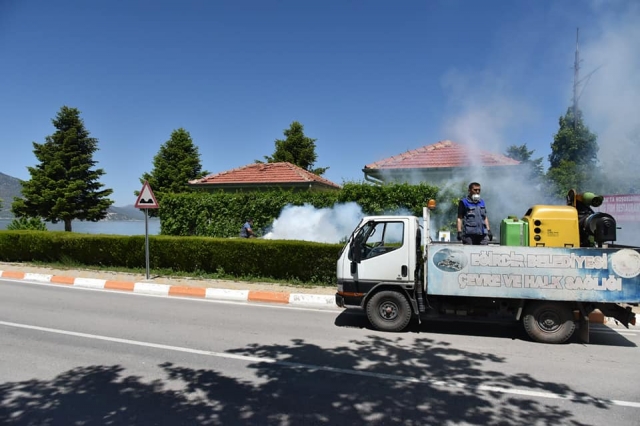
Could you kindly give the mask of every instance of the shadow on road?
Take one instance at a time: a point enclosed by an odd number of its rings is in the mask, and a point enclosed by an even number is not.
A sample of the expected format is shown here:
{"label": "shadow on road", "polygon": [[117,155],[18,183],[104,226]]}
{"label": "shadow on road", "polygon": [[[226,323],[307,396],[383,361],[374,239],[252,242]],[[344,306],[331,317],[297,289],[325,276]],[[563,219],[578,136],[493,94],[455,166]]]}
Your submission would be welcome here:
{"label": "shadow on road", "polygon": [[[431,319],[423,320],[419,325],[417,321],[413,321],[402,333],[427,333],[431,335],[436,335],[440,334],[491,337],[515,340],[532,341],[526,333],[521,323],[515,322],[502,322],[476,321],[466,318],[452,320],[440,319]],[[603,325],[591,326],[590,340],[589,344],[596,345],[631,347],[637,347],[637,345],[613,329]],[[375,331],[369,322],[363,310],[345,309],[336,317],[334,324],[339,327],[352,328],[357,328]],[[578,340],[580,335],[577,331],[567,343],[572,344],[584,344]]]}
{"label": "shadow on road", "polygon": [[606,325],[591,326],[590,338],[589,345],[615,346],[628,347],[637,347],[638,345],[634,342],[628,339],[623,334],[619,334],[625,332],[625,329],[610,327]]}
{"label": "shadow on road", "polygon": [[[480,388],[484,386],[506,387],[561,394],[581,404],[607,409],[608,403],[560,383],[539,381],[526,374],[506,374],[501,367],[505,360],[492,354],[459,350],[432,338],[420,337],[409,343],[398,336],[369,335],[330,350],[296,339],[285,345],[253,345],[233,350],[228,353],[254,358],[239,360],[256,380],[238,379],[215,369],[199,369],[167,362],[159,366],[166,376],[163,380],[148,381],[129,373],[120,365],[91,366],[69,370],[50,380],[30,380],[0,384],[0,424],[5,425],[259,425],[325,425],[394,424],[417,425],[466,424],[530,424],[534,421],[539,425],[581,424],[568,410],[547,404],[548,400]],[[442,378],[446,381],[432,381],[429,377]]]}

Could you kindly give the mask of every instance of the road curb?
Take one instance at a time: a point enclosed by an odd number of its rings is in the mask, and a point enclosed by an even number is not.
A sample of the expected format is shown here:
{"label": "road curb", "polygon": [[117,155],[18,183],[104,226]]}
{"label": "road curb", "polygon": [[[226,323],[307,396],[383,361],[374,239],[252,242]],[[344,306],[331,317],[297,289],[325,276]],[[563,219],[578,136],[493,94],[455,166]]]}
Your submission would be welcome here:
{"label": "road curb", "polygon": [[313,307],[332,308],[336,307],[334,295],[309,294],[258,290],[237,290],[217,288],[180,286],[147,282],[117,281],[102,279],[77,277],[14,271],[0,271],[0,277],[17,280],[32,281],[42,283],[48,283],[54,285],[106,290],[160,296],[186,298],[196,298],[229,301],[236,301],[269,303],[307,307]]}

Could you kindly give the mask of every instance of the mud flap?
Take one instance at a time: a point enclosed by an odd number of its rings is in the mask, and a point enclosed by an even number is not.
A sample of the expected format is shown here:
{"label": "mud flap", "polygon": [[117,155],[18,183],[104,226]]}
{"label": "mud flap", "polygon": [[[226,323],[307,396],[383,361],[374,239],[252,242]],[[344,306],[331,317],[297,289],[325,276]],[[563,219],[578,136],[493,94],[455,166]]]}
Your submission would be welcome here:
{"label": "mud flap", "polygon": [[416,301],[415,297],[413,298],[409,298],[409,301],[411,305],[412,309],[414,313],[417,313],[418,324],[421,324],[421,317],[419,309],[419,303]]}
{"label": "mud flap", "polygon": [[579,302],[577,305],[578,309],[574,313],[576,320],[578,328],[578,340],[583,343],[589,343],[590,339],[590,321],[589,314],[587,308],[584,304]]}
{"label": "mud flap", "polygon": [[579,328],[578,335],[579,340],[584,343],[589,343],[590,326],[589,317],[584,315],[580,315],[580,319],[578,324]]}

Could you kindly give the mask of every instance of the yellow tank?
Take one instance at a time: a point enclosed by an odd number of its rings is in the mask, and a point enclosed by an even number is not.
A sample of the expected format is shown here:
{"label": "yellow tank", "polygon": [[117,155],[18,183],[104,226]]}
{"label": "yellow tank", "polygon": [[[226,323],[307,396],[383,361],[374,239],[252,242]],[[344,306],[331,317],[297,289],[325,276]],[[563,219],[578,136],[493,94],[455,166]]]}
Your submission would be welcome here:
{"label": "yellow tank", "polygon": [[579,228],[577,210],[572,206],[537,205],[530,208],[522,219],[523,221],[528,222],[529,240],[529,246],[562,247],[580,247]]}

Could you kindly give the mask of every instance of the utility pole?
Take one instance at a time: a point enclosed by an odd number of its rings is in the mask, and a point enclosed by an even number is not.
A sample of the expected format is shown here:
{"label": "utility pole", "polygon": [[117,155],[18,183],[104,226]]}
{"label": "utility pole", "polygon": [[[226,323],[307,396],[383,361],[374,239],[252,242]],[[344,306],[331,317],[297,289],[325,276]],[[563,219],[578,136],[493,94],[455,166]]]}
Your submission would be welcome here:
{"label": "utility pole", "polygon": [[576,45],[574,67],[574,72],[573,95],[573,124],[574,130],[577,126],[578,116],[578,96],[579,74],[579,28],[577,28],[576,33]]}

